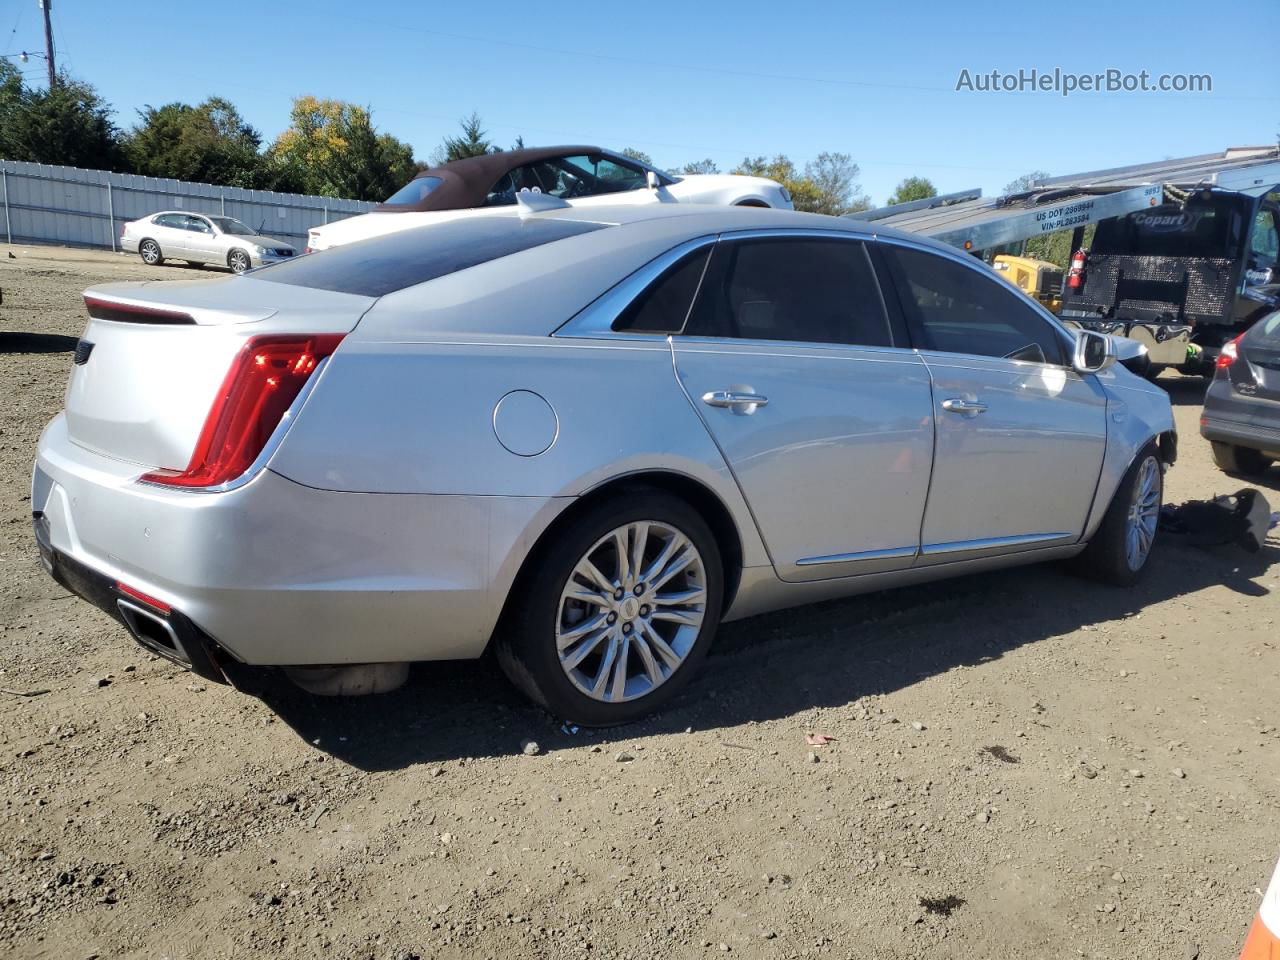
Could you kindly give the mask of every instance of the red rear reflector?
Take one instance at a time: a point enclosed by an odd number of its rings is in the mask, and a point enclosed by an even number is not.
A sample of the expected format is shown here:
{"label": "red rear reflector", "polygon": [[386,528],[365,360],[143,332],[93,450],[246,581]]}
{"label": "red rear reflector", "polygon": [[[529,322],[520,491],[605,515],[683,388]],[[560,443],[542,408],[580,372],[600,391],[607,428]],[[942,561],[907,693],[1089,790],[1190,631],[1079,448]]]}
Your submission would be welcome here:
{"label": "red rear reflector", "polygon": [[180,311],[122,303],[89,296],[84,297],[90,318],[95,319],[122,322],[184,325],[195,324],[195,320],[190,314]]}
{"label": "red rear reflector", "polygon": [[183,471],[161,470],[142,475],[140,481],[177,487],[197,488],[218,486],[242,475],[253,463],[321,360],[331,355],[344,337],[340,334],[326,335],[270,335],[251,338],[238,352],[208,414],[189,464]]}
{"label": "red rear reflector", "polygon": [[115,585],[117,590],[129,597],[151,607],[157,611],[166,615],[171,612],[171,606],[121,582],[117,581]]}

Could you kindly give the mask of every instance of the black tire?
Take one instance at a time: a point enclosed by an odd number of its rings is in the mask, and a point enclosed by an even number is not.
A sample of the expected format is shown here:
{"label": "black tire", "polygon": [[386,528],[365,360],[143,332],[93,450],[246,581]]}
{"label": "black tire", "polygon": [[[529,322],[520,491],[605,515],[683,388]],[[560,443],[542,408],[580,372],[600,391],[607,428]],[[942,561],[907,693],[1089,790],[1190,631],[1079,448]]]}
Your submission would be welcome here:
{"label": "black tire", "polygon": [[1215,463],[1222,471],[1228,474],[1250,477],[1261,475],[1269,469],[1274,461],[1258,450],[1216,441],[1211,441],[1212,452]]}
{"label": "black tire", "polygon": [[153,239],[148,238],[141,241],[139,245],[139,254],[144,263],[150,266],[159,266],[163,265],[165,261],[160,247]]}
{"label": "black tire", "polygon": [[[587,726],[608,726],[631,722],[654,712],[678,694],[696,672],[709,647],[720,619],[723,590],[722,559],[713,533],[697,512],[681,499],[656,491],[640,491],[594,504],[556,533],[528,560],[516,584],[495,641],[496,658],[509,679],[531,699],[560,719]],[[579,689],[562,666],[557,648],[557,630],[562,618],[561,596],[581,559],[611,548],[600,544],[612,532],[629,524],[646,521],[679,532],[691,542],[701,559],[703,571],[700,584],[704,591],[701,625],[678,666],[648,692],[628,700],[605,702]],[[634,666],[641,683],[642,658],[640,652],[622,662]],[[597,641],[601,662],[610,640]],[[655,550],[663,546],[659,537],[650,546]]]}
{"label": "black tire", "polygon": [[246,251],[237,248],[230,251],[227,258],[227,265],[232,272],[238,275],[243,273],[252,267],[252,262],[249,255]]}
{"label": "black tire", "polygon": [[[1131,586],[1142,578],[1150,564],[1150,557],[1158,537],[1158,517],[1163,495],[1163,471],[1158,448],[1155,442],[1149,442],[1138,454],[1122,479],[1097,531],[1085,551],[1075,559],[1075,569],[1081,574],[1097,581],[1118,586]],[[1150,532],[1151,544],[1135,567],[1131,561],[1128,547],[1130,510],[1134,505],[1140,480],[1148,463],[1154,463],[1155,491],[1154,514],[1157,521]]]}

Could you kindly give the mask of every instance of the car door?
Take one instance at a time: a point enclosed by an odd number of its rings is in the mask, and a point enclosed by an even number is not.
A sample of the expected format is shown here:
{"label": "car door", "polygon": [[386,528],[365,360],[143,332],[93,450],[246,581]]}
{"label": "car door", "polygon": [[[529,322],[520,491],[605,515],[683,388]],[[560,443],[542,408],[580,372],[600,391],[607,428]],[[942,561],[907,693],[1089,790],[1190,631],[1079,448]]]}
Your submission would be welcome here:
{"label": "car door", "polygon": [[220,260],[215,254],[218,241],[218,237],[211,223],[203,217],[188,214],[185,218],[185,228],[188,234],[187,240],[188,248],[192,255],[192,259],[201,262],[216,262]]}
{"label": "car door", "polygon": [[185,214],[166,213],[155,217],[152,222],[157,229],[153,230],[155,240],[160,246],[164,255],[178,259],[183,259],[189,247],[185,225]]}
{"label": "car door", "polygon": [[920,564],[940,563],[1072,543],[1081,537],[1101,469],[1106,439],[1107,396],[1093,375],[1079,376],[1070,366],[1070,340],[1064,331],[978,261],[893,243],[879,243],[913,339],[932,378],[936,435],[932,480],[922,527]]}
{"label": "car door", "polygon": [[672,341],[676,372],[690,400],[724,456],[754,516],[777,573],[783,580],[808,581],[910,567],[916,555],[932,460],[933,428],[928,370],[905,344],[905,330],[892,328],[867,251],[859,240],[833,232],[768,232],[721,239],[712,252],[687,321]]}

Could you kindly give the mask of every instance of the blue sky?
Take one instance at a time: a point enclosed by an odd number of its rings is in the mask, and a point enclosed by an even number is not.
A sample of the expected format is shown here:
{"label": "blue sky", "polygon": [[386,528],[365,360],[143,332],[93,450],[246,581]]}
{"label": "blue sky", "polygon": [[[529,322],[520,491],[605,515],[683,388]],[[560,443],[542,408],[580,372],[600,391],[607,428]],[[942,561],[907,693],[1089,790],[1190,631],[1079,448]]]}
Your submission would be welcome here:
{"label": "blue sky", "polygon": [[[861,187],[881,204],[905,175],[928,175],[942,193],[980,185],[989,196],[1029,169],[1059,174],[1274,141],[1280,128],[1280,90],[1275,39],[1280,33],[1280,4],[1274,0],[1142,3],[980,4],[919,2],[909,4],[701,2],[695,4],[507,2],[468,5],[328,0],[224,5],[87,0],[54,0],[55,31],[63,67],[94,84],[118,108],[117,122],[129,126],[140,106],[223,94],[270,140],[287,124],[291,97],[305,93],[369,104],[380,127],[411,143],[424,160],[473,108],[500,145],[522,134],[527,145],[578,142],[645,149],[663,167],[711,156],[726,171],[746,155],[785,153],[800,164],[824,151],[848,152],[861,167]],[[1082,73],[1106,70],[1212,74],[1212,94],[988,94],[955,92],[959,72],[1055,68]],[[37,0],[0,0],[0,53],[44,48]],[[38,83],[43,62],[32,60],[29,79]]]}

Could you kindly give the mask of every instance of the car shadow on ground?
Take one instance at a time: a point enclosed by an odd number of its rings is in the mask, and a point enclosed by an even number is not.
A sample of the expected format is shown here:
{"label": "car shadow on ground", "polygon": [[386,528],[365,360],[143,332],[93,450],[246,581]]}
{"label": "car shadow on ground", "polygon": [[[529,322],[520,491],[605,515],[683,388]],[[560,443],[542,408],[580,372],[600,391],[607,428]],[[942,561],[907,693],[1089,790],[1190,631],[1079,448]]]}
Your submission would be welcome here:
{"label": "car shadow on ground", "polygon": [[1155,383],[1167,392],[1172,406],[1202,406],[1209,383],[1209,379],[1197,376],[1178,376],[1166,375],[1157,379]]}
{"label": "car shadow on ground", "polygon": [[77,344],[77,338],[63,335],[16,332],[0,332],[0,354],[44,354],[73,352]]}
{"label": "car shadow on ground", "polygon": [[337,759],[368,772],[518,753],[527,738],[536,741],[544,751],[731,727],[751,721],[775,720],[818,708],[841,707],[862,696],[884,694],[956,668],[992,661],[1024,645],[1137,614],[1149,605],[1221,584],[1247,598],[1269,593],[1258,580],[1280,556],[1280,541],[1273,537],[1259,553],[1249,554],[1235,547],[1196,549],[1167,534],[1144,582],[1131,590],[1106,587],[1069,575],[1057,566],[1038,566],[977,575],[764,615],[722,626],[714,650],[691,685],[657,717],[611,730],[572,730],[523,701],[489,660],[415,665],[408,684],[394,693],[366,698],[320,698],[303,693],[275,671],[252,672],[238,678],[237,686],[262,700],[304,740]]}

